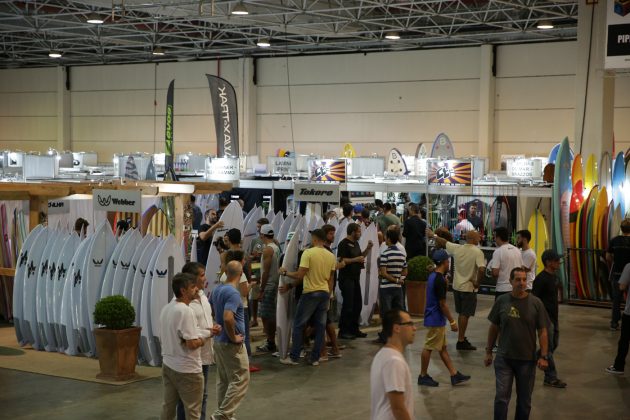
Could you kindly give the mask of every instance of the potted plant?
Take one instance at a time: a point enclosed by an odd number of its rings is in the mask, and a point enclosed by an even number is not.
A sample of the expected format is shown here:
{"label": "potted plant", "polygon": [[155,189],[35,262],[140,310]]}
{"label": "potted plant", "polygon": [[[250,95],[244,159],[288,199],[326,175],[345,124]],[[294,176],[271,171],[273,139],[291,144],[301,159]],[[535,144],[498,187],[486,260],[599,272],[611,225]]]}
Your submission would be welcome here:
{"label": "potted plant", "polygon": [[425,256],[417,256],[409,259],[407,266],[406,289],[407,300],[409,313],[412,315],[423,316],[424,314],[426,299],[426,282],[429,274],[434,266],[434,265],[431,259]]}
{"label": "potted plant", "polygon": [[118,381],[129,380],[136,376],[135,369],[138,354],[139,340],[141,327],[132,327],[135,319],[135,311],[129,300],[120,295],[116,295],[103,298],[96,303],[93,315],[95,324],[103,326],[94,330],[96,341],[97,354],[101,371],[96,378]]}

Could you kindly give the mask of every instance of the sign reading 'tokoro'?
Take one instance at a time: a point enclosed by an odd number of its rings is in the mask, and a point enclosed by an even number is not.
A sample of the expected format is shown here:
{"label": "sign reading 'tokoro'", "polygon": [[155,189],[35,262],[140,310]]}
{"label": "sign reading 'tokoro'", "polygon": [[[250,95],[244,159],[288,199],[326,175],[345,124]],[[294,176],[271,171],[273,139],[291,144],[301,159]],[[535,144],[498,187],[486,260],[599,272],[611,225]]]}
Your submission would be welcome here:
{"label": "sign reading 'tokoro'", "polygon": [[340,189],[339,184],[327,183],[294,183],[294,197],[295,201],[311,202],[315,202],[338,203],[340,200]]}

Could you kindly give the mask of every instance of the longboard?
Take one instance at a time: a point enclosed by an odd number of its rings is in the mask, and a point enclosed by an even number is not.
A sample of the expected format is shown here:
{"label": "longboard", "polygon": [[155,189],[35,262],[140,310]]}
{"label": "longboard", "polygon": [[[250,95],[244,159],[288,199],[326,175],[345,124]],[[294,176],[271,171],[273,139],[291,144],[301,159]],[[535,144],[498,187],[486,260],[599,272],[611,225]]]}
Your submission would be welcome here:
{"label": "longboard", "polygon": [[377,301],[379,288],[378,271],[378,236],[376,224],[372,223],[363,231],[359,243],[360,249],[364,250],[368,247],[368,242],[372,240],[373,246],[369,251],[365,259],[364,268],[361,273],[360,281],[362,297],[361,322],[361,326],[368,326],[373,313]]}
{"label": "longboard", "polygon": [[595,185],[599,184],[598,172],[597,167],[597,163],[593,154],[590,154],[588,158],[584,167],[584,191],[590,191]]}
{"label": "longboard", "polygon": [[[565,249],[570,239],[569,224],[570,201],[572,192],[571,175],[572,164],[571,157],[571,152],[567,136],[561,143],[556,160],[554,171],[554,183],[552,191],[553,212],[552,223],[552,236],[551,247],[560,255],[564,255]],[[558,273],[558,277],[563,287],[563,297],[568,299],[568,283],[563,262]]]}
{"label": "longboard", "polygon": [[[570,205],[569,223],[570,231],[570,248],[579,248],[577,231],[580,209],[584,200],[582,184],[582,180],[578,180],[573,187]],[[583,292],[581,287],[581,283],[579,279],[579,251],[571,251],[569,256],[570,262],[570,268],[572,279],[576,287],[576,290],[578,297],[583,298]]]}
{"label": "longboard", "polygon": [[36,295],[37,279],[42,257],[48,241],[49,227],[44,227],[37,235],[33,245],[30,250],[26,267],[27,269],[24,278],[23,300],[24,316],[24,325],[28,343],[36,350],[43,350],[42,341],[37,327],[36,306]]}
{"label": "longboard", "polygon": [[537,257],[537,267],[544,267],[542,260],[542,254],[548,247],[548,236],[546,223],[543,215],[540,209],[536,209],[529,218],[528,225],[528,229],[532,235],[530,244]]}
{"label": "longboard", "polygon": [[454,150],[453,146],[449,137],[444,133],[440,133],[436,138],[433,143],[430,157],[434,158],[451,159],[455,157]]}
{"label": "longboard", "polygon": [[[276,334],[278,345],[278,350],[280,354],[280,359],[284,359],[288,356],[293,318],[294,294],[292,289],[286,293],[278,292],[276,308]],[[299,263],[298,259],[299,247],[299,235],[294,235],[287,244],[282,263],[282,267],[291,272],[297,271]],[[278,285],[283,286],[293,281],[285,276],[280,276]]]}
{"label": "longboard", "polygon": [[623,190],[626,176],[626,171],[623,152],[619,152],[616,157],[613,164],[612,175],[612,190],[610,191],[611,199],[621,206],[621,211],[624,216],[626,212],[624,192]]}

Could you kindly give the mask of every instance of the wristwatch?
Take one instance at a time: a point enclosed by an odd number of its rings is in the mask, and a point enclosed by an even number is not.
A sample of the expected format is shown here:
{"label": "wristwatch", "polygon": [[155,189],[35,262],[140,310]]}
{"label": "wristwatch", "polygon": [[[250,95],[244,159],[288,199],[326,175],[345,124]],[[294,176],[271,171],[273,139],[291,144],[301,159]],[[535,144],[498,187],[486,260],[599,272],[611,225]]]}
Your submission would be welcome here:
{"label": "wristwatch", "polygon": [[544,360],[548,361],[550,360],[550,356],[548,354],[546,355],[541,355],[540,358]]}

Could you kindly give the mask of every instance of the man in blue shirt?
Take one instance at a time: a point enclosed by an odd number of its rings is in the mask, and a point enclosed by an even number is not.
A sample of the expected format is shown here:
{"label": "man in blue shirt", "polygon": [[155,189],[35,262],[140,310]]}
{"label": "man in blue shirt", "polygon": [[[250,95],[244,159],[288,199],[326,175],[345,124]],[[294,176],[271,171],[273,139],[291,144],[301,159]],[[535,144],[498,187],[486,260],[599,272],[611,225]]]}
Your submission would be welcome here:
{"label": "man in blue shirt", "polygon": [[427,374],[432,351],[436,350],[449,371],[451,378],[451,384],[454,386],[470,380],[470,376],[462,374],[454,368],[446,346],[446,320],[448,319],[452,331],[458,332],[457,321],[453,318],[446,303],[447,284],[444,275],[449,269],[450,255],[443,249],[435,249],[432,258],[436,266],[435,270],[429,276],[426,291],[426,303],[424,315],[424,325],[427,329],[427,334],[421,358],[421,372],[418,378],[418,385],[436,387],[440,384]]}
{"label": "man in blue shirt", "polygon": [[218,286],[212,292],[211,301],[217,324],[221,325],[222,329],[221,334],[214,339],[213,348],[217,371],[217,394],[218,408],[212,415],[212,419],[229,419],[234,418],[235,412],[247,391],[250,378],[248,356],[243,344],[244,340],[245,326],[244,309],[238,288],[238,284],[244,269],[239,261],[230,261],[226,266],[226,273],[227,279],[225,283]]}

